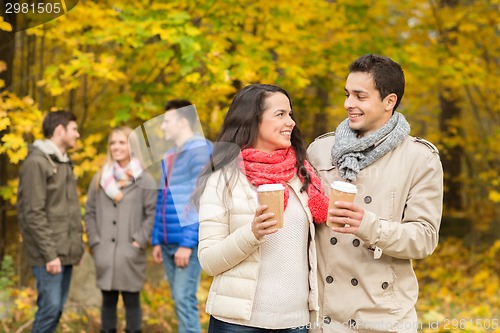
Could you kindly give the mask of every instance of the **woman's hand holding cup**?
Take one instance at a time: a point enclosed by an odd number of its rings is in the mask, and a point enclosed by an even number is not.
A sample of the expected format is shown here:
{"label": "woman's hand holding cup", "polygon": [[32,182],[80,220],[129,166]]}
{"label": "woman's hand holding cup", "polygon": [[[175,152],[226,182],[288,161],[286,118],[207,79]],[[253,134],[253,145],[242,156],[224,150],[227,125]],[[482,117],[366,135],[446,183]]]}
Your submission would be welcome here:
{"label": "woman's hand holding cup", "polygon": [[262,205],[257,208],[254,218],[252,222],[252,231],[257,239],[261,240],[265,236],[277,232],[279,229],[275,228],[277,221],[273,219],[275,216],[275,214],[271,212],[269,213],[262,213],[269,207],[266,205]]}

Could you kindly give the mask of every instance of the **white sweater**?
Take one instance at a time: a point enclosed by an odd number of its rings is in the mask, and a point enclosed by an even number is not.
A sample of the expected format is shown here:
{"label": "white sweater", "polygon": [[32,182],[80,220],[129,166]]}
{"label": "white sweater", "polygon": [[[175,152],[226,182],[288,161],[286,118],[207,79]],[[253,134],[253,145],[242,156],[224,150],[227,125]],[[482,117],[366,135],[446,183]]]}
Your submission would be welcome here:
{"label": "white sweater", "polygon": [[284,213],[284,226],[276,233],[265,237],[265,241],[260,244],[262,260],[254,299],[254,303],[250,320],[237,320],[216,316],[217,319],[227,322],[247,326],[274,329],[282,329],[308,325],[309,319],[308,299],[309,289],[308,274],[309,270],[308,265],[307,251],[309,230],[307,216],[296,194],[290,188],[290,196],[287,207]]}

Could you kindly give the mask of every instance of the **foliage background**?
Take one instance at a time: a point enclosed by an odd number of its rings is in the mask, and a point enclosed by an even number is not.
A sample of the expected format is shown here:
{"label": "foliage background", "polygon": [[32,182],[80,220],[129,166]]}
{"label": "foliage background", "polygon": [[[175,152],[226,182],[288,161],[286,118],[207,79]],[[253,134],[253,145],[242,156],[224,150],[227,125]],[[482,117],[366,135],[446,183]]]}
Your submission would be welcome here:
{"label": "foliage background", "polygon": [[[448,318],[498,318],[498,245],[495,240],[500,239],[500,180],[498,173],[500,163],[499,48],[499,0],[409,0],[403,1],[341,0],[275,1],[261,0],[135,0],[84,0],[64,15],[43,25],[23,30],[24,21],[16,22],[2,13],[0,24],[0,257],[12,256],[15,273],[9,274],[4,263],[1,272],[17,284],[4,289],[14,292],[16,306],[13,318],[1,323],[17,328],[32,316],[33,289],[21,287],[29,284],[29,272],[18,250],[14,208],[19,164],[25,158],[28,143],[41,136],[41,123],[44,113],[60,106],[77,114],[82,138],[72,155],[79,180],[82,205],[91,176],[103,165],[106,137],[111,127],[124,124],[134,127],[162,113],[163,104],[170,98],[188,98],[196,104],[205,134],[210,140],[215,137],[232,98],[238,89],[254,81],[280,84],[290,93],[301,130],[307,142],[322,133],[333,130],[345,116],[343,87],[349,63],[363,53],[385,54],[401,64],[407,77],[406,93],[400,108],[412,125],[412,135],[424,137],[439,146],[445,172],[445,207],[441,235],[461,238],[442,243],[433,257],[415,263],[421,286],[419,313],[430,320]],[[147,285],[143,296],[147,306],[146,314],[152,318],[171,312],[167,288]],[[92,310],[88,316],[65,314],[64,322],[70,325],[86,317],[91,328],[99,318]],[[175,329],[175,323],[168,317],[150,325]],[[206,293],[209,279],[205,278],[202,293]],[[482,332],[476,326],[470,332]]]}

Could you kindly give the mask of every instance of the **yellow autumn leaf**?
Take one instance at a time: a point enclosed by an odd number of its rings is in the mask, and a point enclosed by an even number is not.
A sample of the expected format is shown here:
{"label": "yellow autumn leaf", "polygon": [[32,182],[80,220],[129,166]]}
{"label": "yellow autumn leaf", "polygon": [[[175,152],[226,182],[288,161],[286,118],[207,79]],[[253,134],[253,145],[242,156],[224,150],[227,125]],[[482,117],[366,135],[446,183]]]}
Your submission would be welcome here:
{"label": "yellow autumn leaf", "polygon": [[487,294],[493,295],[498,292],[499,288],[500,288],[499,283],[498,276],[487,281],[487,283],[485,283],[485,290]]}
{"label": "yellow autumn leaf", "polygon": [[200,81],[201,77],[199,73],[197,71],[186,76],[186,81],[192,83],[196,83]]}
{"label": "yellow autumn leaf", "polygon": [[32,104],[33,106],[35,102],[32,97],[28,96],[25,96],[22,100],[25,104],[31,106]]}
{"label": "yellow autumn leaf", "polygon": [[27,147],[22,147],[18,150],[9,150],[7,153],[9,160],[12,164],[17,164],[23,160],[24,160],[27,155]]}
{"label": "yellow autumn leaf", "polygon": [[12,25],[5,21],[4,20],[2,16],[0,16],[0,30],[5,30],[3,31],[11,32],[12,30]]}
{"label": "yellow autumn leaf", "polygon": [[21,147],[26,144],[25,143],[24,139],[21,137],[17,135],[10,133],[7,134],[5,134],[0,141],[4,142],[4,146],[12,149],[16,149]]}
{"label": "yellow autumn leaf", "polygon": [[[5,130],[11,123],[10,119],[8,117],[1,115],[0,122],[0,131]],[[1,85],[0,87],[1,89]]]}
{"label": "yellow autumn leaf", "polygon": [[59,85],[55,85],[57,86],[50,87],[50,89],[49,89],[52,96],[57,96],[61,95],[64,91],[64,89]]}
{"label": "yellow autumn leaf", "polygon": [[490,191],[488,196],[490,201],[497,203],[499,203],[500,201],[500,192],[496,191],[497,190],[494,190]]}
{"label": "yellow autumn leaf", "polygon": [[470,23],[464,23],[459,26],[459,30],[462,32],[473,33],[477,31],[478,31],[479,27],[474,24]]}
{"label": "yellow autumn leaf", "polygon": [[489,280],[489,272],[485,270],[481,270],[483,271],[480,271],[474,275],[472,282],[474,286],[483,287],[484,283]]}

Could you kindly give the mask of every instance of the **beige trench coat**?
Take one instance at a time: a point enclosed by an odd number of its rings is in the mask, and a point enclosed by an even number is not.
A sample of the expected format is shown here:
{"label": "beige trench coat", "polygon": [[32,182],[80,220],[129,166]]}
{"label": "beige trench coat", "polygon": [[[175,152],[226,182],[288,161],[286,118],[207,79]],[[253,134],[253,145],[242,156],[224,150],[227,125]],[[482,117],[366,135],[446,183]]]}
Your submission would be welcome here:
{"label": "beige trench coat", "polygon": [[[334,232],[326,224],[318,225],[316,235],[319,281],[321,328],[311,331],[328,333],[351,332],[416,332],[418,327],[415,305],[418,295],[418,284],[410,260],[423,258],[430,255],[437,245],[442,209],[443,187],[443,171],[437,149],[427,141],[409,136],[396,148],[360,172],[354,184],[359,188],[355,202],[366,211],[360,227],[354,235]],[[316,139],[308,149],[310,161],[320,174],[326,192],[329,193],[329,184],[334,180],[341,180],[336,168],[332,167],[331,152],[335,137],[332,132]]]}

